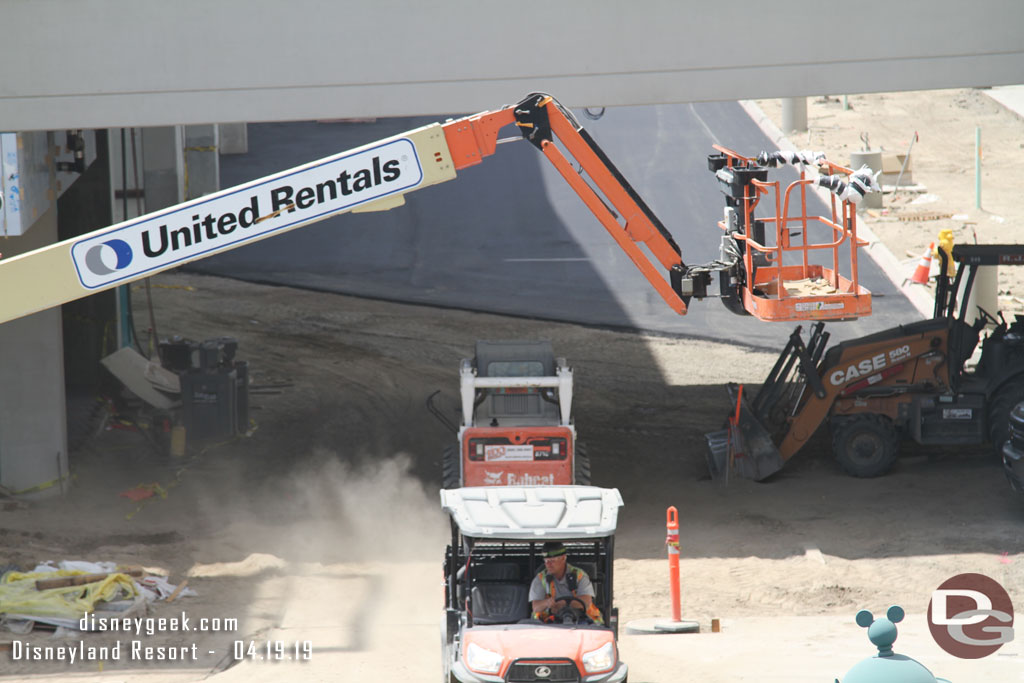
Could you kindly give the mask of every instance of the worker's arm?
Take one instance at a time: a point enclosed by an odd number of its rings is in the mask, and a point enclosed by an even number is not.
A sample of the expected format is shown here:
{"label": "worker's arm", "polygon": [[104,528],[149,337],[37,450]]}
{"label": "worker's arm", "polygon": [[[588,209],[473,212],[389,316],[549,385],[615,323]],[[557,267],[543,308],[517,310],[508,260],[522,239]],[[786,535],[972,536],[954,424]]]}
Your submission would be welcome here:
{"label": "worker's arm", "polygon": [[528,596],[533,614],[548,611],[553,615],[565,607],[565,600],[557,600],[552,596],[547,593],[547,586],[535,576],[531,583]]}
{"label": "worker's arm", "polygon": [[547,611],[550,613],[555,614],[565,607],[567,601],[561,600],[557,600],[552,596],[548,596],[538,600],[531,601],[532,610],[534,613]]}

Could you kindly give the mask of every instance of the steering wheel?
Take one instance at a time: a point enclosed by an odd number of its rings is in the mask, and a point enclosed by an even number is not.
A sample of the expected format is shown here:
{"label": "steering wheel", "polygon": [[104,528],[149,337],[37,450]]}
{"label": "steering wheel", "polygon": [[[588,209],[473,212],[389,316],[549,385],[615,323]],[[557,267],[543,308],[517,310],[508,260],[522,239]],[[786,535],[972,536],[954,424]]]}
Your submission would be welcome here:
{"label": "steering wheel", "polygon": [[[556,600],[565,600],[566,604],[563,608],[553,615],[557,622],[565,624],[593,623],[586,613],[586,606],[580,598],[576,597],[556,597]],[[574,603],[579,604],[577,608]]]}

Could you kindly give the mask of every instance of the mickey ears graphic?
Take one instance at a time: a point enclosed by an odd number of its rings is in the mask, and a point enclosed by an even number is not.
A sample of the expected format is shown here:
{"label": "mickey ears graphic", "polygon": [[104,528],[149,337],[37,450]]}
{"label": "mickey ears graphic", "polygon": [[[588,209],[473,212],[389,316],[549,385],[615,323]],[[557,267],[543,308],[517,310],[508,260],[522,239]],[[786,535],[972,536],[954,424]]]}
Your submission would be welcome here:
{"label": "mickey ears graphic", "polygon": [[869,640],[878,647],[880,657],[893,655],[892,645],[898,637],[898,631],[895,625],[904,619],[906,613],[901,606],[893,605],[886,611],[886,617],[875,619],[870,611],[862,610],[856,614],[855,620],[858,625],[868,629]]}
{"label": "mickey ears graphic", "polygon": [[[903,620],[905,616],[905,612],[902,607],[895,605],[887,609],[886,617],[889,621],[895,624]],[[874,622],[874,618],[871,612],[867,610],[862,610],[855,616],[856,622],[859,626],[867,628]]]}

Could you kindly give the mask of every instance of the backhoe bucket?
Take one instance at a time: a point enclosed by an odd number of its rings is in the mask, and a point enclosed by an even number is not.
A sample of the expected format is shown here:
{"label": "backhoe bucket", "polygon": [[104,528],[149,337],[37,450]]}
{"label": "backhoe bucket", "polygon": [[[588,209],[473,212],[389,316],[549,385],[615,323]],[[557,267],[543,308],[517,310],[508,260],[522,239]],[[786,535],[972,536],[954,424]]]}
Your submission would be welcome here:
{"label": "backhoe bucket", "polygon": [[734,476],[761,481],[784,467],[784,461],[766,429],[761,424],[740,395],[739,385],[729,384],[727,388],[733,403],[740,405],[736,417],[730,417],[729,426],[725,429],[705,434],[709,450],[706,455],[712,478],[726,480]]}
{"label": "backhoe bucket", "polygon": [[809,338],[805,345],[801,335],[802,327],[796,327],[766,380],[752,401],[748,404],[741,385],[729,384],[727,388],[735,408],[729,419],[729,428],[706,435],[709,448],[708,463],[713,477],[739,476],[760,481],[781,469],[785,462],[776,445],[782,443],[789,426],[789,419],[798,412],[808,392],[822,398],[826,395],[817,369],[830,335],[824,329],[824,323],[816,322],[811,326]]}

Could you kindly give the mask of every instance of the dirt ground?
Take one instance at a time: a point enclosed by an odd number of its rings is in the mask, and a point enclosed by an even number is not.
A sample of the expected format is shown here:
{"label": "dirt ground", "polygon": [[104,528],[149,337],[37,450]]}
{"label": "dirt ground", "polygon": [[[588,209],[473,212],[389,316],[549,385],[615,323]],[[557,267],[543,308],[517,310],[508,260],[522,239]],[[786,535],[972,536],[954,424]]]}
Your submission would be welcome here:
{"label": "dirt ground", "polygon": [[[833,680],[874,651],[851,619],[861,607],[880,615],[892,603],[906,607],[904,651],[952,680],[1016,680],[1024,654],[1019,639],[984,661],[954,660],[928,639],[924,616],[932,591],[953,574],[977,572],[993,577],[1024,605],[1024,500],[1012,494],[989,449],[908,449],[893,474],[869,481],[846,477],[830,457],[827,433],[820,434],[769,483],[715,482],[706,475],[704,433],[720,427],[730,406],[723,385],[730,380],[755,385],[765,378],[776,356],[738,346],[368,300],[173,272],[153,278],[152,303],[160,334],[198,340],[231,335],[251,370],[251,435],[219,443],[190,443],[187,455],[176,459],[112,418],[99,406],[70,455],[75,481],[67,495],[0,507],[0,564],[27,568],[43,560],[79,559],[144,565],[194,589],[199,596],[153,605],[150,616],[238,619],[237,630],[63,636],[38,628],[29,636],[0,633],[2,643],[113,645],[138,640],[148,648],[198,646],[196,660],[19,661],[0,650],[0,680],[193,681],[215,675],[214,680],[438,680],[441,564],[448,529],[438,507],[441,451],[453,436],[426,411],[425,400],[438,389],[438,407],[456,417],[458,364],[477,339],[537,338],[550,340],[576,369],[576,425],[591,454],[595,485],[619,487],[625,500],[617,541],[616,596],[622,622],[670,616],[664,524],[666,506],[680,509],[684,618],[700,622],[700,636],[623,636],[621,647],[635,681],[708,680]],[[1019,241],[1024,207],[1014,185],[1024,123],[975,90],[851,96],[848,111],[836,97],[809,101],[810,138],[793,144],[843,153],[860,145],[859,132],[869,131],[871,144],[902,153],[916,129],[912,178],[928,191],[886,198],[886,212],[862,217],[909,269],[941,227],[982,242]],[[985,138],[984,210],[973,209],[973,126],[982,125]],[[308,640],[313,662],[261,663],[247,651],[271,641],[300,656]],[[157,481],[168,495],[133,504],[118,493]],[[144,289],[135,287],[137,325],[148,327]],[[925,211],[968,218],[893,219]],[[1024,291],[1006,280],[1007,306]],[[778,103],[761,102],[765,114],[778,120]],[[709,634],[712,618],[722,620],[722,634]],[[926,205],[911,204],[927,194],[937,198]]]}

